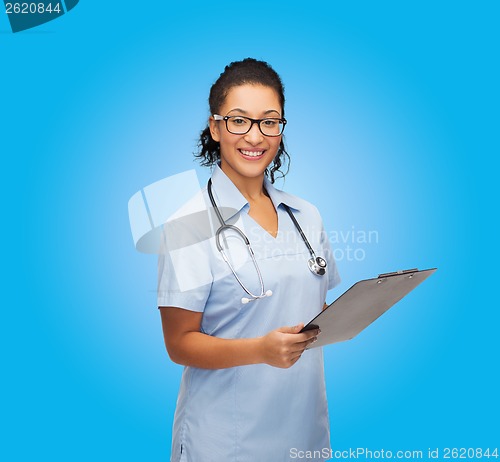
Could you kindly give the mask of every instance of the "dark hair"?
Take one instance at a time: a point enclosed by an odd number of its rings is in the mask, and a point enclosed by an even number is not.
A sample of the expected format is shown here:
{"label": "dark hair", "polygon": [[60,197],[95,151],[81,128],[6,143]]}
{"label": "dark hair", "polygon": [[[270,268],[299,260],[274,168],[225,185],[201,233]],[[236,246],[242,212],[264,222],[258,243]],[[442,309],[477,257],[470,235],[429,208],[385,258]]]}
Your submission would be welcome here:
{"label": "dark hair", "polygon": [[[279,76],[268,63],[251,58],[243,59],[245,60],[233,62],[226,66],[224,71],[212,86],[210,91],[209,100],[209,106],[211,114],[217,114],[224,102],[231,88],[246,84],[257,84],[273,88],[276,92],[278,96],[282,110],[282,117],[285,117],[284,110],[285,99],[284,94],[284,86]],[[202,166],[211,166],[220,160],[220,144],[214,140],[211,135],[209,125],[201,133],[198,144],[199,152],[194,156],[199,159]],[[285,148],[283,137],[270,169],[266,169],[265,174],[270,177],[270,180],[273,184],[275,180],[275,173],[279,172],[283,178],[288,171],[288,166],[290,158]],[[287,169],[283,173],[280,169],[284,163],[287,163]]]}

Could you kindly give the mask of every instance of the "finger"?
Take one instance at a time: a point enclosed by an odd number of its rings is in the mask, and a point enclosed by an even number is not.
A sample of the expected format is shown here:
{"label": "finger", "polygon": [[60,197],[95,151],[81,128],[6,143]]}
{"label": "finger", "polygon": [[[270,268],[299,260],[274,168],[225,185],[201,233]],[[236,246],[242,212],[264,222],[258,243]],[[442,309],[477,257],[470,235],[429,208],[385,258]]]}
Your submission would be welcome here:
{"label": "finger", "polygon": [[304,351],[310,344],[314,343],[317,339],[317,337],[313,337],[304,341],[295,343],[292,345],[290,345],[289,350],[291,353],[294,352]]}
{"label": "finger", "polygon": [[317,337],[312,337],[314,338],[309,339],[306,341],[297,343],[293,345],[293,349],[291,351],[292,354],[302,353],[306,348],[317,340]]}
{"label": "finger", "polygon": [[296,325],[298,326],[295,326],[297,330],[297,332],[300,332],[304,327],[304,323],[300,323],[298,324]]}
{"label": "finger", "polygon": [[300,332],[304,326],[304,324],[302,323],[300,323],[294,326],[283,326],[277,329],[279,332],[283,333],[296,334]]}
{"label": "finger", "polygon": [[307,331],[305,332],[295,336],[295,343],[300,343],[306,341],[319,335],[320,331],[319,329],[313,329],[315,330]]}

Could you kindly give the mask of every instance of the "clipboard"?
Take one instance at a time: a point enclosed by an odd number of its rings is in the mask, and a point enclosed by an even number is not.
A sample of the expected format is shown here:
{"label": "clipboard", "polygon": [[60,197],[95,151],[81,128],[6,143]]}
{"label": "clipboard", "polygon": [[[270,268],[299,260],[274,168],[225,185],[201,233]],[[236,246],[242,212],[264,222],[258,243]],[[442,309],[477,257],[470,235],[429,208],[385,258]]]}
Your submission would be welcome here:
{"label": "clipboard", "polygon": [[334,343],[350,340],[358,334],[437,270],[437,268],[418,270],[418,268],[381,274],[376,278],[362,280],[356,283],[339,297],[306,325],[301,331],[302,332],[320,327],[321,331],[317,341],[312,344],[307,348],[315,348]]}

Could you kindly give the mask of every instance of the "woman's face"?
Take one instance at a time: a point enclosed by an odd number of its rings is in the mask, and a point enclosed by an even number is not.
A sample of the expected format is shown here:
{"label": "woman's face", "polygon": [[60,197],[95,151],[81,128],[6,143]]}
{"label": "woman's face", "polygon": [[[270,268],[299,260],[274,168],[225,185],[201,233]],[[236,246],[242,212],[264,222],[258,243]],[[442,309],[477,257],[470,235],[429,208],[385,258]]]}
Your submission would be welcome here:
{"label": "woman's face", "polygon": [[[241,135],[232,134],[228,132],[224,121],[216,121],[210,116],[210,130],[213,139],[220,143],[221,169],[234,181],[239,181],[250,178],[262,177],[265,170],[275,157],[281,142],[282,136],[264,136],[259,129],[258,124],[254,124],[248,133]],[[280,101],[276,92],[273,88],[261,85],[246,84],[240,86],[232,87],[218,113],[222,116],[244,116],[255,119],[272,118],[282,118]]]}

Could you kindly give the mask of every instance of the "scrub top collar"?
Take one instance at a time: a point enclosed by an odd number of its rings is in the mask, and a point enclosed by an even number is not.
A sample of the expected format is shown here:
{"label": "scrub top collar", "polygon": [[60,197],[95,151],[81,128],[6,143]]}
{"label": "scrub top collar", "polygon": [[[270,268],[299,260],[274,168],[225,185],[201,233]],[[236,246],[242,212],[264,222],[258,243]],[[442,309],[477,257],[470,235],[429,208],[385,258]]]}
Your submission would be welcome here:
{"label": "scrub top collar", "polygon": [[[218,163],[214,168],[211,179],[212,179],[213,191],[218,206],[224,208],[223,216],[225,220],[230,220],[236,213],[240,212],[243,208],[248,207],[248,202],[238,189],[225,173],[221,169]],[[269,179],[265,176],[264,181],[264,186],[276,210],[278,210],[279,204],[286,204],[291,208],[298,211],[301,207],[297,198],[282,191],[275,188]],[[227,209],[233,209],[234,213],[227,215]]]}

